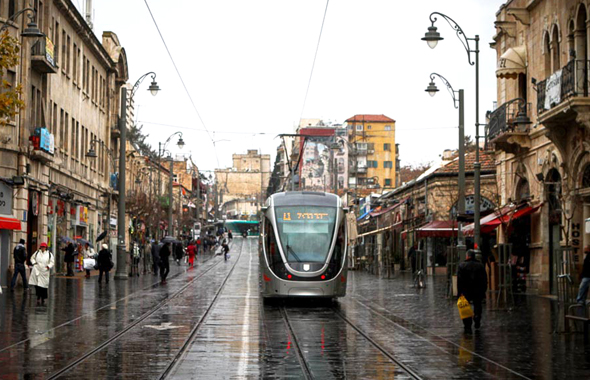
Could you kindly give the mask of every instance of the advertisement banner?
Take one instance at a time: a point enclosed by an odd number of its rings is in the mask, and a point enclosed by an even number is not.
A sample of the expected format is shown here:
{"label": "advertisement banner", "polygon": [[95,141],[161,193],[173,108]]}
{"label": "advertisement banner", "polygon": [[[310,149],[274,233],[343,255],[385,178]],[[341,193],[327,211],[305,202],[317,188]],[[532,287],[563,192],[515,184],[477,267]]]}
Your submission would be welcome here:
{"label": "advertisement banner", "polygon": [[76,211],[76,225],[83,226],[87,226],[88,222],[88,208],[84,206],[77,206]]}
{"label": "advertisement banner", "polygon": [[545,100],[544,109],[551,109],[552,104],[559,104],[561,101],[561,88],[562,70],[558,70],[558,71],[551,75],[547,80],[545,90]]}
{"label": "advertisement banner", "polygon": [[46,35],[46,43],[45,47],[46,51],[45,50],[46,59],[54,66],[55,66],[54,55],[54,45],[52,41]]}

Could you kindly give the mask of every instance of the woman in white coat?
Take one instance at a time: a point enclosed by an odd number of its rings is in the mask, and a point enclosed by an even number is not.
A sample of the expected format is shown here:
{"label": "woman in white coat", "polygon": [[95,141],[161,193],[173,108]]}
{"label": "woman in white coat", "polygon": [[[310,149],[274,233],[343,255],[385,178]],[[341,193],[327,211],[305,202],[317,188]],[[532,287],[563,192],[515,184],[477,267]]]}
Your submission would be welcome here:
{"label": "woman in white coat", "polygon": [[41,243],[39,249],[32,255],[30,260],[32,265],[33,265],[30,278],[29,284],[35,286],[37,299],[37,305],[43,305],[48,295],[47,289],[49,285],[50,277],[50,271],[54,264],[54,258],[52,253],[47,250],[47,243]]}

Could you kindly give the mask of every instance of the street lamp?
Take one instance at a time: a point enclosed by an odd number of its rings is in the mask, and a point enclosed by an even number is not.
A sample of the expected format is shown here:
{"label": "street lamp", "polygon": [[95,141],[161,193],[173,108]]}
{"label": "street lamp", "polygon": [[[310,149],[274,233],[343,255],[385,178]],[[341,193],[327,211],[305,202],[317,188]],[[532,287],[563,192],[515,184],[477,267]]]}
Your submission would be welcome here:
{"label": "street lamp", "polygon": [[[126,196],[125,191],[126,183],[126,144],[127,122],[127,88],[122,85],[121,92],[121,106],[119,122],[120,138],[119,165],[119,173],[118,188],[119,192],[118,209],[118,228],[117,263],[115,277],[117,279],[128,279],[128,274],[125,249],[126,228],[125,217],[125,208]],[[155,72],[148,72],[139,78],[131,89],[129,96],[129,102],[131,102],[136,91],[141,83],[150,74],[153,81],[149,87],[151,94],[155,96],[160,89],[155,80],[156,76]]]}
{"label": "street lamp", "polygon": [[[429,93],[429,95],[434,96],[439,91],[434,82],[435,77],[438,77],[443,81],[452,97],[453,101],[454,107],[459,110],[459,174],[457,215],[463,216],[465,213],[465,150],[464,127],[464,93],[463,89],[456,91],[452,88],[451,84],[441,75],[433,72],[430,76],[430,82],[425,91]],[[461,262],[466,257],[464,257],[466,246],[461,223],[458,216],[458,242],[457,249]]]}
{"label": "street lamp", "polygon": [[[434,49],[439,41],[443,40],[434,25],[437,20],[437,15],[445,19],[456,32],[457,36],[466,50],[468,57],[468,61],[471,66],[475,65],[476,85],[475,93],[476,98],[475,101],[476,105],[475,116],[475,138],[476,152],[474,165],[474,237],[475,243],[474,247],[477,252],[480,246],[480,198],[481,194],[480,185],[480,180],[481,164],[479,158],[479,126],[483,124],[479,124],[479,34],[472,38],[466,37],[461,27],[451,18],[439,12],[432,12],[429,17],[432,25],[428,27],[428,31],[422,39],[427,42],[430,48]],[[475,49],[473,50],[470,45],[470,41],[475,41]],[[471,58],[471,53],[475,54],[475,62]]]}
{"label": "street lamp", "polygon": [[21,36],[26,37],[43,37],[45,36],[39,29],[34,19],[36,18],[37,14],[36,9],[28,7],[19,11],[14,14],[9,18],[4,23],[0,29],[0,33],[1,33],[8,28],[8,22],[13,21],[21,14],[25,12],[32,12],[32,14],[27,14],[28,19],[29,17],[29,22],[26,27],[21,34]]}
{"label": "street lamp", "polygon": [[[169,198],[169,202],[167,215],[168,217],[168,235],[174,236],[173,230],[172,217],[173,193],[173,167],[174,161],[170,153],[170,157]],[[185,144],[182,132],[175,132],[167,138],[164,143],[159,143],[158,158],[158,164],[160,168],[161,159],[162,155],[166,152],[166,146],[175,135],[179,136],[177,143],[177,145],[181,150]],[[158,175],[159,196],[161,196],[161,171],[159,168]]]}

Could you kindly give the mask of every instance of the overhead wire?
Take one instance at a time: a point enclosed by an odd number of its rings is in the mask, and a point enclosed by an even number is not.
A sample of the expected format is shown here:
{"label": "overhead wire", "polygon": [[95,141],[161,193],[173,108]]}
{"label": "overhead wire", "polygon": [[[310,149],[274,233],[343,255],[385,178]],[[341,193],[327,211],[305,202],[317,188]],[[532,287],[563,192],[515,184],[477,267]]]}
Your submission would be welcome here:
{"label": "overhead wire", "polygon": [[219,161],[215,144],[215,142],[208,129],[196,106],[181,74],[168,47],[166,42],[152,12],[147,0],[144,0],[144,2],[152,19],[165,48],[170,59],[180,80],[187,95],[194,110],[206,131],[212,143],[217,161],[219,167]]}
{"label": "overhead wire", "polygon": [[320,44],[327,12],[329,4],[329,0],[327,0],[320,31],[317,43],[313,61],[310,74],[304,99],[300,116],[299,123],[300,125],[303,115],[312,79],[315,65]]}

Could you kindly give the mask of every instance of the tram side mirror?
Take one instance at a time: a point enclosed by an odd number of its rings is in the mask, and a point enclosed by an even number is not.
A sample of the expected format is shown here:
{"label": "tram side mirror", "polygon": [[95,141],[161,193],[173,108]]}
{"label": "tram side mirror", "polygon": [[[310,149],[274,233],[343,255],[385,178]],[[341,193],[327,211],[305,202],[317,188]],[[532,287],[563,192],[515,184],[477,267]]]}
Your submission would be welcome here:
{"label": "tram side mirror", "polygon": [[349,213],[350,211],[351,210],[347,207],[343,208],[343,210],[344,213]]}
{"label": "tram side mirror", "polygon": [[262,212],[266,212],[268,210],[268,206],[262,206],[261,209]]}

